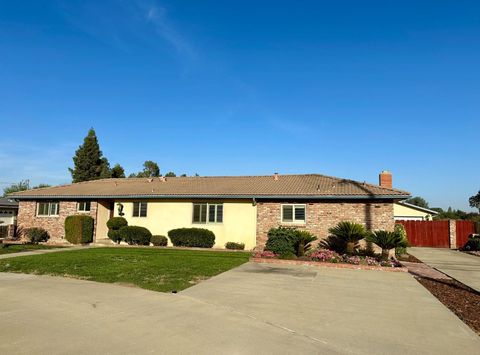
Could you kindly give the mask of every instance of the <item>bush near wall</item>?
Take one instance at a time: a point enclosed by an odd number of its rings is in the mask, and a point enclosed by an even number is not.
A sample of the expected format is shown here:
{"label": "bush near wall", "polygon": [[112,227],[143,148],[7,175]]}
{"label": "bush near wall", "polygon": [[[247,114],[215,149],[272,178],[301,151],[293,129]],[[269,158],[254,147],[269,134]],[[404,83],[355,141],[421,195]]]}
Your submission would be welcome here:
{"label": "bush near wall", "polygon": [[243,250],[245,249],[245,245],[244,243],[228,242],[225,244],[225,248],[231,250]]}
{"label": "bush near wall", "polygon": [[151,240],[152,236],[151,232],[146,228],[138,226],[124,226],[119,231],[121,239],[126,242],[130,245],[149,245]]}
{"label": "bush near wall", "polygon": [[155,246],[166,246],[168,245],[168,241],[167,237],[160,235],[153,235],[151,238],[150,242]]}
{"label": "bush near wall", "polygon": [[93,242],[93,237],[94,221],[92,217],[84,215],[73,215],[69,216],[65,219],[65,239],[69,242],[73,244],[85,244]]}
{"label": "bush near wall", "polygon": [[171,241],[174,246],[189,247],[212,248],[215,243],[215,236],[213,232],[209,230],[200,228],[181,228],[177,229],[169,230],[168,235]]}
{"label": "bush near wall", "polygon": [[33,227],[34,228],[29,228],[25,230],[25,234],[30,243],[35,244],[36,244],[40,242],[47,242],[50,237],[48,233],[45,229]]}
{"label": "bush near wall", "polygon": [[120,229],[129,225],[126,219],[122,217],[113,217],[108,220],[106,224],[109,229],[108,233],[107,234],[109,238],[113,241],[118,244],[122,241],[122,236],[120,232]]}

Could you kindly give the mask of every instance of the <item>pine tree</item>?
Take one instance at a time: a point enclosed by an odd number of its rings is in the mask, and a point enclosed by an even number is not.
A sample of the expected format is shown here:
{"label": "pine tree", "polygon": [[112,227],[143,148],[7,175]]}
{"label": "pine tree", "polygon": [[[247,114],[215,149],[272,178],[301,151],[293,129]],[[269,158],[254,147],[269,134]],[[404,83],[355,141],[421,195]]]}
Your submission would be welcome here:
{"label": "pine tree", "polygon": [[125,178],[125,173],[124,169],[119,163],[115,164],[111,170],[111,177],[114,178]]}
{"label": "pine tree", "polygon": [[111,176],[110,172],[108,160],[104,157],[102,155],[96,134],[93,128],[91,128],[86,136],[82,145],[77,149],[73,158],[74,168],[69,168],[69,170],[72,175],[72,180],[74,183],[84,181],[94,180]]}

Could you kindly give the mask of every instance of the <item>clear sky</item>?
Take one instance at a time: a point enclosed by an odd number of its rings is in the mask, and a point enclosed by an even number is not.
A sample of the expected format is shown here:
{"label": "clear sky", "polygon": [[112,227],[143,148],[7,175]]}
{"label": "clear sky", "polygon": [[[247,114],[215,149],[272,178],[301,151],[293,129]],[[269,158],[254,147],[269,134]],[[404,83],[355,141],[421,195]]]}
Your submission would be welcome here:
{"label": "clear sky", "polygon": [[140,170],[144,160],[157,160],[163,173],[168,172],[207,175],[248,175],[280,173],[319,173],[377,183],[380,170],[387,169],[393,172],[394,186],[424,197],[434,206],[468,209],[468,198],[480,189],[479,139],[480,117],[480,1],[197,1],[126,0],[122,1],[24,1],[0,2],[0,183],[30,179],[32,184],[45,183],[56,184],[70,182],[69,168],[75,150],[91,126],[95,128],[104,154],[112,164],[119,162],[128,173]]}

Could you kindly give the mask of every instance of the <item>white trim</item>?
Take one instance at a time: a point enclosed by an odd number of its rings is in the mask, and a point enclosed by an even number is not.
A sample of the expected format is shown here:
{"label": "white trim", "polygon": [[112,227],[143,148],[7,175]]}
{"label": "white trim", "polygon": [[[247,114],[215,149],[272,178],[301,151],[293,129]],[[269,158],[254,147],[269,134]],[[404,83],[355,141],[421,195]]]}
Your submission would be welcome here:
{"label": "white trim", "polygon": [[[53,217],[59,217],[60,202],[58,201],[50,201],[38,202],[37,200],[36,205],[36,217],[44,218]],[[39,215],[39,208],[40,204],[47,204],[48,206],[47,210],[47,214],[45,214]],[[51,206],[52,204],[56,204],[57,206],[56,210],[56,214],[50,214],[51,210]]]}
{"label": "white trim", "polygon": [[[87,213],[87,214],[91,212],[91,201],[77,201],[77,212],[80,213]],[[86,207],[87,202],[89,205],[89,209],[87,210],[80,210],[80,205],[81,203],[85,204]]]}
{"label": "white trim", "polygon": [[[147,218],[148,216],[148,202],[144,201],[135,201],[133,202],[132,203],[132,218]],[[146,211],[145,216],[141,216],[141,209],[142,211],[141,205],[144,204],[146,205]],[[139,204],[138,209],[138,216],[134,215],[135,206],[134,208],[135,203],[137,203]]]}
{"label": "white trim", "polygon": [[[282,224],[295,225],[305,225],[307,222],[307,217],[306,204],[284,203],[286,204],[281,204],[281,222]],[[284,206],[292,206],[292,221],[284,221],[283,214]],[[304,209],[304,216],[305,216],[304,220],[296,220],[295,217],[295,209],[298,207],[303,207]]]}

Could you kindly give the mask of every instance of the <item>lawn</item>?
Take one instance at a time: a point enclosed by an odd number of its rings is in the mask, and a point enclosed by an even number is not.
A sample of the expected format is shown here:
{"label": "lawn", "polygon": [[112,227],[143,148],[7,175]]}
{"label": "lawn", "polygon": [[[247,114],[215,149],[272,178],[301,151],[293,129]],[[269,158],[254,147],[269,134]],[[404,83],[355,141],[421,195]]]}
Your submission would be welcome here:
{"label": "lawn", "polygon": [[45,249],[60,248],[57,246],[53,246],[34,244],[8,245],[4,245],[0,244],[0,255],[5,254],[17,253],[22,252],[32,251]]}
{"label": "lawn", "polygon": [[117,283],[125,285],[135,286],[156,291],[167,292],[183,290],[199,282],[247,262],[250,256],[249,252],[223,252],[149,248],[111,248],[107,247],[68,251],[0,260],[0,272],[12,272],[64,276],[106,283]]}

